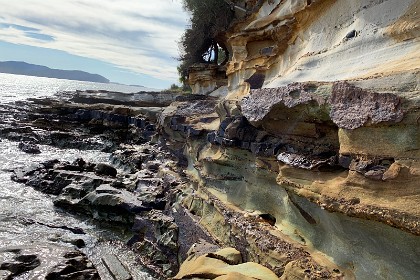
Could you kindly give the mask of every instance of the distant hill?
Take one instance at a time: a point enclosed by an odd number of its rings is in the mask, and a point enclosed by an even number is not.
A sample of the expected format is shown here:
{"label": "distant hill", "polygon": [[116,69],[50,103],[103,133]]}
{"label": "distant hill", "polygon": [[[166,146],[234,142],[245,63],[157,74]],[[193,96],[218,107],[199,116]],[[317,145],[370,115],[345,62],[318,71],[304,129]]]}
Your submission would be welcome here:
{"label": "distant hill", "polygon": [[110,81],[104,77],[100,75],[96,74],[92,74],[87,72],[75,70],[62,70],[49,68],[45,66],[31,64],[23,62],[13,61],[7,61],[3,62],[0,62],[0,73],[5,73],[23,75],[43,77],[63,79],[83,81],[87,81],[103,83],[109,83]]}

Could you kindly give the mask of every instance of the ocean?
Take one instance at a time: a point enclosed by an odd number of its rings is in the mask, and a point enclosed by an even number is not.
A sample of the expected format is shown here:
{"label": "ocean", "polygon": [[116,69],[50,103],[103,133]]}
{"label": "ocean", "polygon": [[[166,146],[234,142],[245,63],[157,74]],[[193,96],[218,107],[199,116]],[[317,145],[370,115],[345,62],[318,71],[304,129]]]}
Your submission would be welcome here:
{"label": "ocean", "polygon": [[160,91],[151,88],[110,83],[100,83],[80,81],[69,80],[50,78],[29,76],[9,74],[0,73],[0,103],[6,103],[29,98],[35,98],[54,95],[55,93],[65,91],[88,90],[101,90],[114,91],[126,93],[131,93],[143,91]]}
{"label": "ocean", "polygon": [[[108,162],[110,154],[96,150],[61,149],[56,147],[40,145],[41,154],[27,154],[18,149],[18,142],[0,138],[0,251],[16,246],[37,246],[41,244],[61,243],[66,244],[66,240],[71,240],[79,237],[68,231],[57,228],[52,228],[45,225],[63,225],[75,228],[82,228],[86,233],[81,237],[87,246],[82,250],[95,264],[102,278],[111,280],[104,271],[104,267],[100,260],[102,255],[111,253],[117,256],[126,263],[133,264],[132,272],[134,280],[153,279],[146,273],[142,267],[136,267],[136,256],[126,248],[123,241],[129,237],[127,233],[121,232],[114,228],[108,228],[86,217],[74,216],[55,207],[52,202],[53,196],[42,193],[20,183],[11,180],[12,171],[18,168],[52,159],[58,159],[71,162],[80,157],[93,163]],[[9,111],[15,101],[20,101],[29,98],[39,98],[45,96],[52,96],[61,91],[90,90],[103,90],[125,92],[151,91],[154,89],[114,84],[107,84],[46,78],[6,74],[0,74],[0,126],[3,127],[13,120],[13,112]],[[19,279],[33,279],[32,276],[23,274]]]}

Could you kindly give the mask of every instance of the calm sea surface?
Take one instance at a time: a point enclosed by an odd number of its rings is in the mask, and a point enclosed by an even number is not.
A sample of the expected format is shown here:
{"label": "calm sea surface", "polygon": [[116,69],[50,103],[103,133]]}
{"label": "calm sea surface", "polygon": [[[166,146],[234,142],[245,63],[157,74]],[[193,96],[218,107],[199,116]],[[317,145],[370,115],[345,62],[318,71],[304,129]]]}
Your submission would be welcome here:
{"label": "calm sea surface", "polygon": [[[111,279],[104,271],[100,258],[104,253],[112,253],[131,266],[134,279],[153,279],[139,267],[136,268],[135,255],[124,247],[124,242],[114,240],[122,240],[130,235],[111,228],[107,228],[87,218],[73,216],[54,207],[52,202],[53,196],[44,194],[22,184],[14,182],[10,179],[11,171],[19,167],[26,166],[52,159],[58,159],[70,162],[80,157],[92,162],[108,162],[109,154],[98,151],[83,151],[72,149],[60,149],[48,146],[40,146],[42,154],[26,154],[18,149],[18,143],[4,139],[0,139],[0,250],[10,246],[32,245],[61,241],[65,245],[67,239],[82,238],[87,245],[83,250],[96,265],[103,279]],[[147,88],[112,84],[107,84],[46,78],[6,74],[0,74],[0,105],[7,107],[6,103],[33,98],[53,95],[60,91],[90,90],[104,90],[125,92],[153,91]],[[65,230],[48,228],[44,224],[62,225],[83,228],[86,234],[81,237],[73,236],[74,234]],[[28,224],[28,220],[37,222]],[[24,276],[18,279],[27,279]]]}
{"label": "calm sea surface", "polygon": [[6,103],[18,100],[23,100],[29,98],[35,98],[45,96],[50,96],[58,92],[64,91],[87,90],[104,90],[128,93],[143,91],[156,91],[158,90],[144,87],[132,86],[108,83],[110,84],[101,83],[78,81],[29,76],[8,74],[0,73],[0,103]]}

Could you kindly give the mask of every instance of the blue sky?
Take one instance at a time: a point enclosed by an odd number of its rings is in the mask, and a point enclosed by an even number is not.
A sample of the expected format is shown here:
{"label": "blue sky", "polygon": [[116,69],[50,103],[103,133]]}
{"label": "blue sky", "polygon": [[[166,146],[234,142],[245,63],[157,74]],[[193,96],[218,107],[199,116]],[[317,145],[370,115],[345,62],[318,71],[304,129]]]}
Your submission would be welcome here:
{"label": "blue sky", "polygon": [[114,82],[129,84],[135,84],[158,88],[167,88],[170,84],[178,82],[178,76],[176,71],[178,51],[178,41],[188,23],[186,14],[182,9],[182,5],[179,0],[156,0],[152,1],[138,0],[103,0],[99,2],[91,0],[22,0],[16,1],[0,0],[1,11],[0,18],[0,61],[13,60],[43,65],[53,68],[72,70],[81,70],[102,75]]}

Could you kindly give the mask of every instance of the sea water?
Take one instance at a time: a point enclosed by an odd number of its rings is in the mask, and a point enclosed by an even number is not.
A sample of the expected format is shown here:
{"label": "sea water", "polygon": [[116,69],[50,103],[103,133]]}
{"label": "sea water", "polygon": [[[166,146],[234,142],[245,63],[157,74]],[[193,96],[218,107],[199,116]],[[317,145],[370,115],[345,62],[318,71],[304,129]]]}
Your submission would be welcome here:
{"label": "sea water", "polygon": [[79,81],[60,79],[40,77],[29,76],[9,74],[0,73],[0,103],[6,103],[29,98],[34,98],[53,95],[59,92],[65,91],[88,90],[103,90],[127,93],[132,93],[144,91],[157,91],[159,90],[138,86],[133,86],[110,83],[102,83]]}
{"label": "sea water", "polygon": [[[18,143],[4,139],[0,139],[0,250],[12,246],[44,244],[78,237],[66,230],[49,227],[45,225],[61,225],[73,228],[81,228],[87,233],[79,237],[85,241],[86,246],[82,251],[87,254],[97,267],[102,279],[111,279],[100,260],[102,255],[110,253],[115,254],[126,263],[131,265],[131,270],[134,279],[151,279],[136,262],[136,256],[124,246],[124,239],[130,237],[130,233],[106,226],[94,221],[87,217],[75,216],[55,207],[52,202],[54,197],[37,191],[32,188],[11,180],[12,171],[17,168],[53,159],[58,159],[71,162],[80,157],[93,163],[108,162],[109,154],[95,150],[84,151],[73,149],[61,149],[49,146],[40,146],[42,154],[27,154],[18,149]],[[152,89],[122,85],[65,80],[50,78],[5,74],[0,74],[0,103],[7,111],[7,105],[16,101],[53,95],[61,91],[90,90],[101,90],[116,91],[128,93],[143,91],[152,91]]]}

